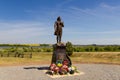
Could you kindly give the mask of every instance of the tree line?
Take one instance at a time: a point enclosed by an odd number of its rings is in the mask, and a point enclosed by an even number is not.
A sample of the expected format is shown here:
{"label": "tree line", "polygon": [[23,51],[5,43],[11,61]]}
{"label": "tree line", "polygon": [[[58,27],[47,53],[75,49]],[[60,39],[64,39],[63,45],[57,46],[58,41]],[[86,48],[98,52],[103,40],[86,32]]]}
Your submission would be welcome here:
{"label": "tree line", "polygon": [[[66,44],[66,48],[67,52],[119,52],[120,50],[120,45],[72,45],[72,43],[71,42],[67,42]],[[13,45],[11,46],[10,44],[8,48],[2,49],[1,47],[2,50],[10,52],[17,52],[15,51],[24,52],[53,52],[53,47],[51,45],[47,44],[41,44],[41,46],[34,47],[34,46],[20,45]],[[8,44],[4,44],[4,46],[8,46]]]}
{"label": "tree line", "polygon": [[76,52],[115,52],[113,51],[119,52],[120,50],[120,46],[116,45],[118,46],[114,45],[107,45],[101,46],[97,45],[99,46],[95,45],[97,46],[91,45],[87,46],[83,46],[73,47],[73,51]]}
{"label": "tree line", "polygon": [[51,46],[51,44],[0,44],[0,47],[32,47],[30,46],[34,47],[38,47],[41,46],[46,47],[47,46]]}

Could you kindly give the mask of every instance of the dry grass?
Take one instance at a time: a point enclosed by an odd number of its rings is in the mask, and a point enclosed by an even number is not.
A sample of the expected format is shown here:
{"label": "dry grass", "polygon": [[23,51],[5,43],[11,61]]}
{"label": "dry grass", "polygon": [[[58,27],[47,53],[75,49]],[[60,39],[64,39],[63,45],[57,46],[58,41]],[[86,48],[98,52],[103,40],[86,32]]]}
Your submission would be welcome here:
{"label": "dry grass", "polygon": [[1,66],[4,65],[2,66],[7,65],[25,65],[38,64],[46,64],[50,63],[52,55],[52,53],[48,53],[46,52],[44,53],[33,53],[33,54],[32,58],[30,58],[26,56],[25,58],[11,57],[0,57],[0,64]]}
{"label": "dry grass", "polygon": [[79,53],[74,53],[71,58],[74,62],[87,63],[106,63],[109,64],[107,63],[114,64],[120,64],[120,52],[77,52]]}
{"label": "dry grass", "polygon": [[[114,64],[120,64],[120,52],[77,52],[79,53],[75,53],[70,57],[73,63],[105,63],[109,64],[107,63]],[[0,57],[0,66],[13,65],[26,65],[41,64],[49,64],[51,63],[52,53],[48,52],[49,53],[45,52],[43,54],[43,52],[41,53],[33,53],[33,57],[31,58],[23,58],[7,57]]]}

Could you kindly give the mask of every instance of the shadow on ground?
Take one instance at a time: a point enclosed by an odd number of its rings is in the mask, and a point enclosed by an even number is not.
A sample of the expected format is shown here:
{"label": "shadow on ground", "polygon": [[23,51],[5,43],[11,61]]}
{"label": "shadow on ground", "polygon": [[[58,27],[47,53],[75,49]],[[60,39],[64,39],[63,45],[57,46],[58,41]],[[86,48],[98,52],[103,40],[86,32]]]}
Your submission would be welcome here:
{"label": "shadow on ground", "polygon": [[44,70],[49,70],[49,67],[47,66],[43,66],[41,67],[25,67],[23,68],[27,70],[31,69]]}

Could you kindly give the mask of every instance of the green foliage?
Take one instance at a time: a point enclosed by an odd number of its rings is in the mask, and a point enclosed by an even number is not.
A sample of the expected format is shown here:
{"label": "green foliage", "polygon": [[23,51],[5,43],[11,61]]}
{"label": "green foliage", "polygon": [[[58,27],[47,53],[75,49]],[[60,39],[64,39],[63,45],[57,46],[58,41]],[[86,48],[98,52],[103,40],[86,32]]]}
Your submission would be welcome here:
{"label": "green foliage", "polygon": [[14,46],[19,47],[26,47],[24,46],[28,47],[30,45],[20,44],[0,44],[0,46],[4,47],[2,46],[7,47],[5,46],[10,47],[16,47]]}
{"label": "green foliage", "polygon": [[66,54],[67,52],[68,56],[71,56],[73,53],[74,48],[73,47],[71,42],[67,42],[66,45]]}
{"label": "green foliage", "polygon": [[[72,43],[71,42],[67,42],[66,44],[67,48],[66,46],[67,52],[68,55],[72,55],[73,51],[76,52],[114,52],[112,51],[116,52],[119,52],[120,50],[120,45],[95,45],[97,44],[89,45],[72,45]],[[19,51],[20,53],[19,49],[21,49],[21,51],[26,52],[53,52],[53,47],[49,44],[40,44],[38,47],[37,45],[35,46],[36,45],[28,46],[30,44],[26,45],[28,44],[0,44],[0,49],[5,52],[12,52],[10,53],[18,52]]]}
{"label": "green foliage", "polygon": [[50,45],[48,44],[40,44],[40,46],[46,47]]}
{"label": "green foliage", "polygon": [[41,51],[44,52],[53,52],[53,49],[51,48],[41,48]]}
{"label": "green foliage", "polygon": [[27,49],[29,48],[24,47],[23,46],[23,51],[26,52],[30,51]]}
{"label": "green foliage", "polygon": [[102,46],[92,45],[88,45],[84,46],[80,46],[74,47],[73,51],[74,49],[74,52],[111,52],[115,51],[116,52],[120,51],[120,46],[110,45],[106,46]]}

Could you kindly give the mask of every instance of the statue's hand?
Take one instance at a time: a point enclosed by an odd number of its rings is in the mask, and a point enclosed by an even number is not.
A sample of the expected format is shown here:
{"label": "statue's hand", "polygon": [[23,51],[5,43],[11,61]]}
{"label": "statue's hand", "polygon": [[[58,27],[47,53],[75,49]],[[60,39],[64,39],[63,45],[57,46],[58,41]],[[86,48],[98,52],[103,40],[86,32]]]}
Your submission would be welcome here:
{"label": "statue's hand", "polygon": [[62,26],[63,28],[64,26],[64,22],[61,22]]}

